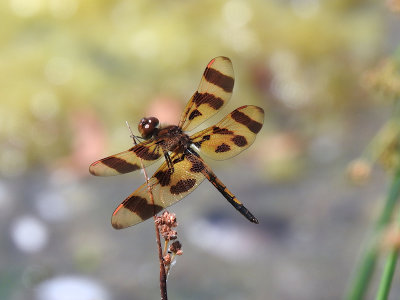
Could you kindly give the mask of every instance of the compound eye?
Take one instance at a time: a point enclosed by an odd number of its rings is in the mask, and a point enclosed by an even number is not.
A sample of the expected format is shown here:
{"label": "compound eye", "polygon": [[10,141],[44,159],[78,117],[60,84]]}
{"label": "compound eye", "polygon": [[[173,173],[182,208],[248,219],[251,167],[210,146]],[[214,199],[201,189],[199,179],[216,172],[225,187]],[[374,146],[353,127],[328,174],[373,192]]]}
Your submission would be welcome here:
{"label": "compound eye", "polygon": [[157,118],[153,117],[148,117],[150,118],[144,118],[139,122],[138,126],[138,130],[141,135],[144,139],[148,139],[152,137],[156,128],[157,128],[159,124],[159,120]]}

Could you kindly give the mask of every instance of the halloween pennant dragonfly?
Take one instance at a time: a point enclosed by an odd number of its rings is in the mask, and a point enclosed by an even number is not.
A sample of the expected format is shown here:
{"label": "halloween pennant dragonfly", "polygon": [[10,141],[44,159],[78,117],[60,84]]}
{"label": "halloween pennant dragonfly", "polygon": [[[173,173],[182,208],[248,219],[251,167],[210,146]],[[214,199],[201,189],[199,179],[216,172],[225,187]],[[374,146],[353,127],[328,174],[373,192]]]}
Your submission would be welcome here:
{"label": "halloween pennant dragonfly", "polygon": [[117,207],[112,216],[112,226],[117,229],[125,228],[141,222],[151,217],[165,208],[179,201],[190,193],[205,179],[211,182],[224,197],[243,215],[251,222],[258,223],[257,219],[227,188],[217,177],[208,165],[203,160],[197,151],[215,160],[222,160],[231,158],[247,148],[254,142],[256,135],[263,127],[264,112],[262,108],[250,105],[237,108],[216,124],[190,136],[184,132],[192,130],[219,111],[230,99],[234,84],[234,74],[232,64],[228,57],[216,57],[210,61],[204,72],[197,90],[186,106],[180,120],[179,125],[159,126],[159,121],[156,117],[144,118],[139,122],[138,129],[141,134],[143,141],[126,151],[104,158],[93,163],[89,169],[90,173],[97,176],[109,176],[127,173],[141,169],[141,159],[145,167],[154,163],[164,155],[165,160],[149,181],[154,200],[152,204],[146,182],[129,196]]}

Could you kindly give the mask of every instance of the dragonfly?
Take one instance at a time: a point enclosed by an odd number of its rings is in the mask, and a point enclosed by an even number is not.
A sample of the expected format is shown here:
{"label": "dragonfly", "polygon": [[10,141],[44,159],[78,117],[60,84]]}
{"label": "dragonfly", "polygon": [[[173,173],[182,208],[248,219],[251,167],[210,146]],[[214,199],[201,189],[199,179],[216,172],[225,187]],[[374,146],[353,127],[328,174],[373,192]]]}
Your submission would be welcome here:
{"label": "dragonfly", "polygon": [[[191,135],[187,134],[222,109],[231,98],[234,84],[234,73],[231,60],[227,57],[219,56],[209,62],[202,76],[199,86],[187,104],[183,112],[178,125],[160,125],[158,118],[150,117],[141,119],[138,126],[142,141],[126,151],[103,158],[91,164],[89,170],[92,175],[99,176],[110,176],[128,173],[149,166],[164,157],[164,161],[151,178],[130,195],[115,209],[111,219],[112,226],[116,229],[120,229],[135,225],[150,218],[166,208],[177,202],[192,192],[206,179],[225,197],[228,202],[246,218],[253,223],[258,223],[257,219],[218,178],[200,154],[215,160],[223,160],[233,157],[249,147],[255,140],[257,134],[263,126],[264,112],[262,108],[251,105],[241,106],[233,111],[216,124]],[[148,187],[150,187],[153,198],[149,193]]]}

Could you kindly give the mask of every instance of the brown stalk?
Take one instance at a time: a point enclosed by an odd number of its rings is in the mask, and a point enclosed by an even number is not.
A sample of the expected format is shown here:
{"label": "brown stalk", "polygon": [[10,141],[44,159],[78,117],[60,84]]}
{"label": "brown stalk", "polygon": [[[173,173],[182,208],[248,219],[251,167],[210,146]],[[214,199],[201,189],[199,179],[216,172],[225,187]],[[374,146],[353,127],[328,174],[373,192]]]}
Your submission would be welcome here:
{"label": "brown stalk", "polygon": [[[154,222],[157,242],[158,252],[160,267],[160,286],[161,298],[162,300],[166,300],[168,299],[167,294],[167,286],[166,279],[167,279],[163,256],[163,252],[160,239],[160,232],[159,232],[157,224]],[[154,204],[154,200],[151,187],[147,173],[143,163],[142,159],[140,159],[141,165],[141,167],[143,171],[147,186],[148,191],[150,198],[152,204]],[[131,128],[128,122],[126,120],[126,123],[130,132],[135,145],[137,144],[135,137],[132,132]],[[154,208],[153,217],[154,221],[155,221],[156,217],[155,206],[153,206]]]}

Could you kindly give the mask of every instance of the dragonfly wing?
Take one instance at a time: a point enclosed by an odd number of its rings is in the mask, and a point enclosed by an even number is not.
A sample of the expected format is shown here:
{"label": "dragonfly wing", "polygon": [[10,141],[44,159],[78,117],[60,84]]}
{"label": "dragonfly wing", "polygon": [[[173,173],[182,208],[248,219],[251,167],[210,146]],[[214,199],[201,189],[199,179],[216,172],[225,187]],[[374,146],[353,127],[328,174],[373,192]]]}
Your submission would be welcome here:
{"label": "dragonfly wing", "polygon": [[173,166],[172,170],[165,161],[149,180],[149,184],[153,196],[153,200],[151,199],[147,183],[145,183],[141,186],[121,203],[114,212],[112,216],[112,226],[117,229],[129,227],[146,220],[159,212],[165,208],[179,201],[193,191],[205,178],[202,173],[202,169],[197,160],[194,160],[192,155],[174,153],[170,156]]}
{"label": "dragonfly wing", "polygon": [[186,131],[190,131],[218,112],[230,99],[234,84],[234,74],[232,64],[229,58],[220,56],[215,58],[209,62],[204,72],[197,90],[189,101],[181,117],[179,127]]}
{"label": "dragonfly wing", "polygon": [[195,134],[191,138],[192,143],[199,148],[202,153],[211,158],[217,160],[222,160],[230,158],[238,154],[249,147],[254,141],[258,132],[260,131],[263,125],[264,116],[264,112],[262,108],[255,106],[250,105],[240,107],[229,114],[218,123]]}

